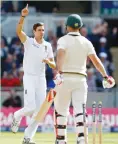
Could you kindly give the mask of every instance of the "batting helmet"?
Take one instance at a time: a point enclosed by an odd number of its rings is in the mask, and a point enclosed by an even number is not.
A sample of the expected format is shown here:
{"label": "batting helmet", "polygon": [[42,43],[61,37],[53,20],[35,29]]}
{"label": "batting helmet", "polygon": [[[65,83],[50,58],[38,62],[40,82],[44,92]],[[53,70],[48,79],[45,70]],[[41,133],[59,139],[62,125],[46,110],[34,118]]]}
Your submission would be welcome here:
{"label": "batting helmet", "polygon": [[66,22],[66,26],[69,26],[73,28],[80,28],[84,25],[83,24],[81,17],[77,14],[72,14],[70,15],[69,15]]}

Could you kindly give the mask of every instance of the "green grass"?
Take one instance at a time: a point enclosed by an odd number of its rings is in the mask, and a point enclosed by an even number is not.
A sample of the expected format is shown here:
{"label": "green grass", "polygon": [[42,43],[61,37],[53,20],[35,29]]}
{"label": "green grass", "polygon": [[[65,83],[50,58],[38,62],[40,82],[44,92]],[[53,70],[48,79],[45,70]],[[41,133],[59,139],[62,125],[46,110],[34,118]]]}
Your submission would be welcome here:
{"label": "green grass", "polygon": [[[0,133],[0,144],[20,144],[22,143],[23,133],[20,133],[14,134],[10,132],[11,133],[2,132],[4,133]],[[37,144],[54,144],[54,139],[55,141],[54,134],[52,133],[38,133],[36,134],[34,139]],[[103,134],[102,136],[103,140],[102,144],[118,144],[118,133],[109,133],[107,134]],[[68,144],[76,144],[75,134],[73,133],[68,133]],[[92,134],[89,134],[89,144],[92,144]],[[96,135],[96,144],[100,144],[98,142],[98,135]]]}

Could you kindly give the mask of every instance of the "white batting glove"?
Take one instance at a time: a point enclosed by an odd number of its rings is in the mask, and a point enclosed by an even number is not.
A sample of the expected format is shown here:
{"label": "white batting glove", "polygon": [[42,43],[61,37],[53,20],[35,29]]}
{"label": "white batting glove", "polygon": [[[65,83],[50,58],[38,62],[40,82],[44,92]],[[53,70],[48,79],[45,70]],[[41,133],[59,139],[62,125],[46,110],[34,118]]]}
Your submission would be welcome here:
{"label": "white batting glove", "polygon": [[62,84],[63,83],[63,79],[62,75],[58,73],[58,75],[57,73],[53,80],[56,86],[57,85],[58,86]]}
{"label": "white batting glove", "polygon": [[103,86],[103,88],[111,88],[115,85],[115,81],[113,77],[109,76],[108,76],[104,78],[102,82]]}

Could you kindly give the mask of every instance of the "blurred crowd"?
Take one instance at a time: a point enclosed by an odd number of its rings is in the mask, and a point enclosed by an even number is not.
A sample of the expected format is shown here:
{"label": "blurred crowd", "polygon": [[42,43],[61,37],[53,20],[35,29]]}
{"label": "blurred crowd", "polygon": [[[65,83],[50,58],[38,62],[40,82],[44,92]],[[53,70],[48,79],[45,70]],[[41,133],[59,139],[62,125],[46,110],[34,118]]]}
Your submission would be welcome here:
{"label": "blurred crowd", "polygon": [[[48,1],[46,2],[47,4],[46,6],[45,3],[45,1],[28,1],[29,7],[29,10],[30,14],[33,13],[37,12],[41,12],[46,13],[44,12],[51,13],[49,12],[55,13],[59,12],[59,6],[57,2],[55,1],[50,2]],[[1,5],[1,14],[3,15],[10,12],[10,13],[14,14],[18,12],[22,12],[20,11],[26,6],[27,2],[27,1],[2,1],[0,7]]]}
{"label": "blurred crowd", "polygon": [[20,12],[23,6],[23,3],[18,1],[14,2],[16,1],[2,1],[1,4],[1,14],[4,14],[10,12]]}
{"label": "blurred crowd", "polygon": [[[22,65],[24,52],[24,48],[19,39],[16,37],[9,39],[5,38],[7,37],[2,36],[1,41],[1,49],[0,53],[1,57],[1,85],[4,87],[17,87],[22,86],[23,82],[23,70]],[[110,49],[114,46],[118,46],[118,28],[109,29],[107,21],[102,23],[97,25],[92,29],[89,29],[85,26],[82,27],[80,31],[81,34],[92,42],[95,48],[97,54],[101,60],[109,75],[113,76],[113,73],[115,69]],[[101,91],[102,87],[102,82],[101,84],[102,77],[98,71],[96,71],[96,70],[88,58],[87,63],[88,85],[88,89],[91,91]],[[49,31],[47,36],[45,39],[51,43],[53,48],[54,55],[56,58],[56,54],[57,42],[58,38],[64,35],[66,33],[63,29],[62,23],[60,21],[60,25],[57,26],[56,34],[55,35],[53,31]],[[46,72],[47,86],[48,88],[53,87],[55,86],[53,81],[54,71],[51,70],[46,64]]]}
{"label": "blurred crowd", "polygon": [[9,89],[9,93],[8,98],[5,99],[2,104],[3,107],[12,107],[17,108],[18,107],[22,107],[23,103],[22,99],[21,98],[18,94],[16,90],[15,89],[11,89],[10,91]]}

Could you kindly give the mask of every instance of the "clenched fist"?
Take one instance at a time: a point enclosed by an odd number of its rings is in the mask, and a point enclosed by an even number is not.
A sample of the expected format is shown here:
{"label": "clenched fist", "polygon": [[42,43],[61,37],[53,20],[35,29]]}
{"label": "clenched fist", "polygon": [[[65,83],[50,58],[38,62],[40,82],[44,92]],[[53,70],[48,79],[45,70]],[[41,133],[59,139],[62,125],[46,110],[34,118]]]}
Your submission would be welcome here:
{"label": "clenched fist", "polygon": [[22,9],[21,14],[21,15],[25,17],[26,16],[27,16],[29,12],[28,7],[28,3],[24,9]]}

